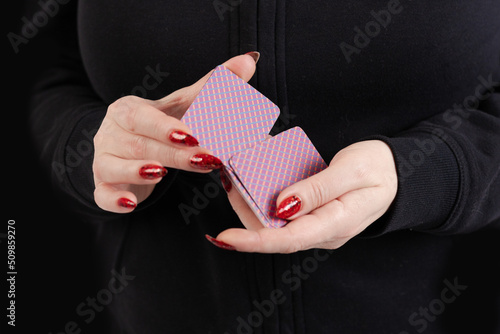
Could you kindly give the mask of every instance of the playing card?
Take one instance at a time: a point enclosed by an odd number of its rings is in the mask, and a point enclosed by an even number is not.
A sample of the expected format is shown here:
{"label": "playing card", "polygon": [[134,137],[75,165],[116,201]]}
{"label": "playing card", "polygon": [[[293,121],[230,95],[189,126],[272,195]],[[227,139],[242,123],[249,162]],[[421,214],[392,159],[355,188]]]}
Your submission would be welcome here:
{"label": "playing card", "polygon": [[245,189],[242,195],[265,226],[275,228],[284,226],[286,221],[275,217],[277,197],[283,189],[299,181],[317,173],[326,168],[327,166],[303,130],[299,127],[294,127],[274,137],[258,143],[253,147],[238,153],[229,160],[231,168]]}
{"label": "playing card", "polygon": [[226,166],[228,160],[238,151],[251,147],[256,143],[266,139],[268,134],[280,113],[279,108],[266,97],[222,65],[219,65],[215,70],[181,120],[189,126],[200,145],[211,150],[215,156],[219,158]]}
{"label": "playing card", "polygon": [[200,145],[211,150],[213,154],[223,162],[228,176],[264,226],[274,228],[285,226],[287,221],[274,217],[276,206],[276,199],[281,190],[294,183],[310,176],[324,169],[326,165],[314,146],[301,128],[296,127],[268,139],[268,134],[279,115],[279,108],[261,93],[220,64],[214,71],[198,95],[181,120],[189,126]]}

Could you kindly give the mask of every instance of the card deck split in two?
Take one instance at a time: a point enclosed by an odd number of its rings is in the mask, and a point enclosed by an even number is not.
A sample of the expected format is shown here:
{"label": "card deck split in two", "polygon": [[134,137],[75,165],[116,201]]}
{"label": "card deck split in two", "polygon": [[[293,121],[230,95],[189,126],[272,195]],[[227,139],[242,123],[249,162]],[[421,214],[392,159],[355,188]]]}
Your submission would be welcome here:
{"label": "card deck split in two", "polygon": [[202,147],[209,149],[222,161],[228,175],[237,189],[264,226],[272,228],[282,227],[288,222],[275,217],[276,199],[281,191],[294,183],[313,175],[326,168],[327,166],[303,130],[297,126],[270,138],[268,134],[279,115],[279,108],[266,97],[221,64],[214,71],[181,120],[190,127]]}

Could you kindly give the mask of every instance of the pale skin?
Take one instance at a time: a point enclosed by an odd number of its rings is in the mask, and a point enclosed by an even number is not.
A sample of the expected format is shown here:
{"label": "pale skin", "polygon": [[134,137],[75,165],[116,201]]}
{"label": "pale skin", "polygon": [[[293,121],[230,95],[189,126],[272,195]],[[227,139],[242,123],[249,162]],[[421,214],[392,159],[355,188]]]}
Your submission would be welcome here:
{"label": "pale skin", "polygon": [[[339,151],[330,162],[328,168],[309,178],[292,185],[281,192],[276,204],[293,195],[299,197],[302,203],[299,211],[289,218],[289,223],[284,227],[277,229],[264,228],[234,187],[228,194],[229,201],[245,228],[233,228],[223,231],[217,236],[218,240],[233,246],[238,252],[289,253],[313,248],[336,249],[361,232],[385,213],[395,198],[398,184],[394,158],[390,149],[383,141],[372,140],[355,143]],[[119,213],[130,213],[133,209],[118,205],[119,198],[126,198],[137,205],[148,197],[161,178],[145,179],[139,175],[139,169],[147,164],[169,167],[193,172],[206,173],[210,171],[197,169],[190,165],[189,160],[195,154],[211,152],[199,146],[191,147],[170,142],[168,135],[176,129],[192,135],[190,130],[180,119],[201,89],[211,72],[194,84],[181,89],[159,100],[149,100],[131,96],[121,98],[109,106],[107,113],[94,139],[95,152],[93,166],[95,187],[94,197],[98,206],[104,210]],[[247,82],[253,75],[256,67],[254,59],[246,54],[230,59],[223,65]]]}

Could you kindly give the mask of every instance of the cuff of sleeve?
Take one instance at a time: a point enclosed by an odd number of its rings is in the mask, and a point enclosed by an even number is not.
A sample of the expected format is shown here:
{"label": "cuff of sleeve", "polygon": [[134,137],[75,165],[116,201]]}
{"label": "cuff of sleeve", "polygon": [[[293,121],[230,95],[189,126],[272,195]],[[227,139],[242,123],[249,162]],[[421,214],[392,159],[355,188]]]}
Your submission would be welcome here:
{"label": "cuff of sleeve", "polygon": [[427,232],[437,231],[446,222],[452,212],[457,199],[460,186],[460,173],[457,159],[451,148],[446,141],[447,137],[441,129],[433,129],[422,128],[403,133],[397,137],[391,138],[383,136],[371,136],[370,140],[380,140],[386,143],[392,150],[395,160],[398,177],[398,189],[397,194],[389,210],[380,218],[366,229],[360,236],[375,237],[392,231],[410,229]]}

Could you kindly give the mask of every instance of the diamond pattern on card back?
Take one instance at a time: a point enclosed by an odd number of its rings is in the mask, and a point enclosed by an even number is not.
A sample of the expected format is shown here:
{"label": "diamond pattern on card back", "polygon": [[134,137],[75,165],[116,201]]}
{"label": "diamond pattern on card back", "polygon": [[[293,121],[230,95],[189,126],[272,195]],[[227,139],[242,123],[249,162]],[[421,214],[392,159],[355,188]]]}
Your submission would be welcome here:
{"label": "diamond pattern on card back", "polygon": [[[258,216],[266,227],[277,228],[285,225],[286,221],[274,217],[276,208],[276,200],[280,192],[285,188],[299,181],[317,173],[326,168],[327,166],[303,130],[299,127],[295,127],[263,142],[258,143],[252,148],[238,153],[229,161],[232,168],[245,188],[248,194],[245,198],[254,211],[259,210],[262,214]],[[262,221],[262,216],[266,217],[266,221]]]}
{"label": "diamond pattern on card back", "polygon": [[214,71],[195,100],[182,118],[183,122],[188,125],[193,132],[193,136],[200,142],[200,146],[207,148],[226,165],[229,159],[238,151],[251,147],[256,143],[266,139],[267,135],[278,117],[280,112],[277,106],[266,97],[222,65],[219,65]]}

